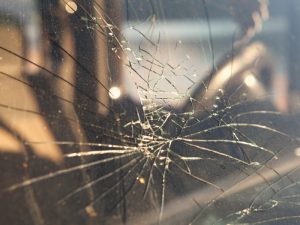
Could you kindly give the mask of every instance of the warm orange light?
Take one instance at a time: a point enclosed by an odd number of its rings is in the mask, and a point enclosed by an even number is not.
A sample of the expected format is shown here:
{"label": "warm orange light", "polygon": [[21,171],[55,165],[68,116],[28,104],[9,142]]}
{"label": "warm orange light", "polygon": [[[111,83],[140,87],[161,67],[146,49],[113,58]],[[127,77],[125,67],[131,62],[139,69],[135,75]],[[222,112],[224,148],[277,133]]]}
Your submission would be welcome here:
{"label": "warm orange light", "polygon": [[109,94],[112,99],[117,99],[121,96],[121,92],[120,88],[116,87],[112,87],[109,91]]}
{"label": "warm orange light", "polygon": [[257,82],[256,77],[255,79],[254,75],[250,74],[246,76],[244,80],[244,82],[249,88],[250,86],[250,88],[255,86]]}
{"label": "warm orange light", "polygon": [[78,8],[76,3],[73,1],[68,1],[65,6],[65,10],[70,14],[73,14],[77,11],[77,7]]}

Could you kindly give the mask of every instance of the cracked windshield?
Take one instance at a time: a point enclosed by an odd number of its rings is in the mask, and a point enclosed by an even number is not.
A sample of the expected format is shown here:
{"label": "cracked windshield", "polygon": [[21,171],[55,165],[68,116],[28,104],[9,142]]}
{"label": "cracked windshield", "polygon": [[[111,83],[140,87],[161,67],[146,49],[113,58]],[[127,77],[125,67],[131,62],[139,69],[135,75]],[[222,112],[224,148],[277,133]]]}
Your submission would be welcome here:
{"label": "cracked windshield", "polygon": [[295,0],[113,0],[0,0],[0,225],[103,225],[123,224],[134,225],[289,225],[300,224],[300,26],[300,2]]}

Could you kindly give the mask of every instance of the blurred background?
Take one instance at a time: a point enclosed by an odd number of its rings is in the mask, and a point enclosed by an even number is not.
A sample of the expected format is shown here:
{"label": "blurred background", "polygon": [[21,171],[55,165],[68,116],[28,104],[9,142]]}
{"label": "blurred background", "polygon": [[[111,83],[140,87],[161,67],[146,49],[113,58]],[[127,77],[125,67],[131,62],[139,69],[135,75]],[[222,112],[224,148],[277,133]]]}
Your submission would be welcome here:
{"label": "blurred background", "polygon": [[[147,141],[156,139],[173,140],[182,140],[186,131],[196,133],[211,126],[224,128],[223,119],[232,121],[243,113],[256,114],[246,123],[253,128],[246,131],[231,127],[230,135],[222,132],[208,136],[233,141],[244,141],[248,147],[253,144],[260,150],[274,152],[272,159],[256,153],[246,157],[242,151],[229,146],[220,151],[227,156],[227,161],[231,157],[251,165],[261,159],[261,174],[257,176],[257,171],[229,165],[227,171],[216,175],[210,174],[211,166],[198,167],[227,191],[245,194],[259,184],[266,186],[254,191],[252,198],[265,188],[274,193],[272,182],[297,169],[299,165],[298,137],[299,133],[300,91],[299,69],[300,57],[300,31],[298,27],[300,16],[300,3],[296,0],[225,0],[196,0],[187,2],[180,0],[119,0],[115,1],[97,0],[93,1],[35,0],[10,1],[0,0],[0,186],[1,190],[0,224],[156,224],[158,216],[163,224],[174,224],[174,212],[186,212],[177,222],[181,225],[195,210],[188,208],[166,209],[166,220],[162,219],[163,198],[153,192],[148,203],[157,206],[154,210],[146,205],[132,204],[134,209],[141,208],[142,214],[130,210],[123,199],[134,185],[122,178],[124,170],[129,174],[136,169],[121,169],[126,161],[113,160],[114,153],[98,153],[107,150],[121,151],[144,145]],[[171,189],[172,196],[194,199],[194,194],[204,201],[198,205],[211,206],[210,200],[215,198],[215,193],[201,186],[199,189],[177,176],[171,176],[175,183]],[[214,112],[221,118],[217,123],[198,126],[187,131],[188,121],[196,124],[204,118],[211,118]],[[58,206],[58,202],[75,188],[82,187],[82,192],[69,202]],[[112,191],[100,205],[89,204],[116,184],[117,194]],[[244,170],[248,172],[239,179],[247,181],[236,191],[234,184],[238,182],[231,176]],[[84,165],[106,159],[112,159],[108,165],[92,169]],[[113,177],[95,187],[88,184],[111,173]],[[213,224],[211,218],[205,217],[194,224]],[[293,205],[280,210],[283,215],[296,210]],[[135,171],[133,177],[138,180],[140,185],[146,185],[143,179]],[[257,133],[253,127],[270,131],[271,135]],[[252,103],[232,112],[230,106]],[[184,154],[180,143],[173,148],[179,151],[181,161]],[[111,216],[109,209],[117,203],[118,211]],[[138,196],[133,194],[127,201],[138,202]],[[253,216],[262,224],[268,224],[262,218]],[[243,198],[239,195],[234,202],[244,202]],[[288,137],[286,143],[275,135]],[[216,213],[225,208],[217,205]],[[297,213],[289,218],[300,219]],[[225,224],[225,220],[219,223],[216,219],[214,224]],[[193,175],[199,180],[203,174]],[[292,184],[297,183],[297,178],[293,179]],[[213,196],[205,200],[204,195]],[[235,203],[231,208],[238,208]],[[294,188],[291,193],[297,194]],[[140,219],[145,215],[147,220]]]}

